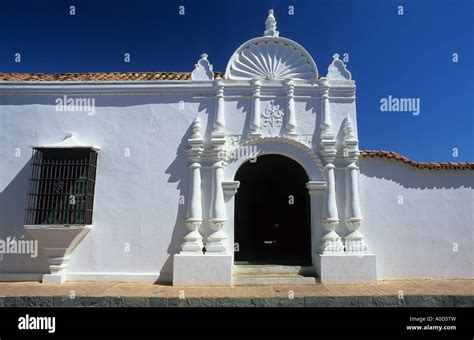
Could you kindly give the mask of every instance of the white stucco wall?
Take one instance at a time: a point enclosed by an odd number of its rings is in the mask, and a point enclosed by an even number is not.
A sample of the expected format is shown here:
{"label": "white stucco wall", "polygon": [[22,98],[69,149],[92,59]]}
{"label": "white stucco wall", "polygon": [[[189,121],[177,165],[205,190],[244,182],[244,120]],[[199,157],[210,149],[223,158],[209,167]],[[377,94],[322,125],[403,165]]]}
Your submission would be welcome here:
{"label": "white stucco wall", "polygon": [[428,279],[433,278],[470,279],[474,278],[474,238],[474,171],[441,171],[419,170],[391,160],[375,159],[362,159],[360,163],[361,172],[360,183],[360,196],[364,219],[360,229],[365,236],[370,249],[377,257],[377,271],[378,279]]}
{"label": "white stucco wall", "polygon": [[[0,238],[5,239],[14,235],[18,238],[22,236],[28,177],[31,172],[29,162],[31,155],[31,146],[61,141],[67,131],[75,131],[80,139],[101,147],[99,155],[92,230],[75,251],[69,264],[69,272],[162,273],[169,276],[172,271],[170,256],[178,251],[185,231],[184,224],[185,205],[179,203],[181,195],[187,195],[188,171],[185,153],[190,132],[189,128],[196,114],[201,114],[204,128],[207,124],[209,107],[214,107],[214,101],[201,100],[195,101],[190,97],[166,97],[148,96],[142,97],[95,96],[97,108],[94,115],[89,115],[85,112],[56,112],[54,103],[56,96],[2,97],[1,110],[0,156],[2,160],[0,175]],[[47,272],[47,261],[42,257],[34,260],[28,256],[6,255],[0,265],[0,272]],[[21,157],[15,157],[16,148],[21,148]],[[184,107],[180,108],[180,100],[185,101]]]}
{"label": "white stucco wall", "polygon": [[[187,140],[191,134],[191,125],[196,115],[200,117],[205,135],[205,144],[208,148],[215,112],[215,96],[207,87],[202,91],[194,89],[191,94],[182,93],[178,95],[154,89],[154,94],[142,95],[91,91],[83,95],[78,89],[68,92],[63,89],[24,95],[0,95],[0,158],[2,162],[0,169],[0,238],[5,240],[9,237],[21,238],[24,234],[24,213],[28,183],[31,172],[30,160],[33,146],[55,143],[63,139],[68,131],[75,131],[79,140],[100,147],[94,205],[93,228],[75,250],[68,264],[68,274],[77,279],[82,275],[90,277],[96,274],[122,278],[126,275],[139,274],[170,282],[172,273],[173,255],[178,253],[186,230],[184,223],[188,190],[189,171],[185,153],[189,146]],[[45,254],[40,250],[39,258],[32,258],[28,255],[5,255],[0,263],[0,276],[8,278],[21,278],[24,273],[45,273],[49,271]],[[226,100],[226,119],[228,134],[241,134],[247,130],[252,107],[247,91],[240,91],[242,98]],[[95,98],[95,111],[92,116],[85,112],[58,112],[55,108],[55,99],[64,95]],[[305,133],[314,133],[319,101],[311,96],[300,101],[297,114],[306,117],[301,126]],[[263,146],[262,151],[294,154],[315,179],[322,180],[316,164],[303,151],[284,145]],[[210,164],[203,164],[202,179],[203,224],[200,230],[204,237],[211,233],[207,221],[209,209],[211,180]],[[225,180],[232,180],[238,167],[244,160],[234,160],[226,169]],[[229,221],[224,228],[229,237],[229,250],[233,243],[233,221]],[[17,150],[21,150],[20,157],[16,157]],[[285,96],[284,90],[278,95]]]}
{"label": "white stucco wall", "polygon": [[[208,147],[215,111],[215,95],[210,82],[186,92],[174,93],[147,85],[128,94],[123,90],[66,91],[64,87],[42,90],[37,93],[8,93],[0,96],[0,239],[23,236],[24,213],[30,168],[31,146],[57,142],[63,139],[68,131],[75,131],[79,139],[87,143],[100,146],[94,207],[93,228],[74,252],[68,266],[68,274],[73,276],[100,274],[114,278],[137,274],[170,282],[173,269],[173,255],[178,253],[186,230],[184,226],[185,205],[180,203],[180,196],[187,198],[189,175],[185,153],[193,119],[198,115],[201,119]],[[437,278],[473,278],[473,197],[474,173],[469,171],[420,171],[397,162],[371,159],[361,159],[360,195],[364,219],[360,230],[365,235],[369,250],[377,256],[378,279]],[[246,134],[252,108],[250,90],[240,84],[226,100],[226,132],[231,135]],[[317,89],[306,88],[304,94],[296,89],[296,113],[299,133],[318,136],[321,117],[321,105]],[[48,273],[48,263],[40,251],[40,257],[34,260],[27,255],[5,255],[0,264],[0,274]],[[322,181],[318,166],[302,150],[275,142],[261,146],[262,151],[291,156],[305,168],[311,180]],[[57,112],[53,101],[66,93],[94,97],[96,105],[94,116],[84,112]],[[334,133],[341,144],[341,122],[348,116],[352,119],[356,138],[355,100],[345,98],[331,102],[331,117]],[[203,237],[211,232],[206,221],[209,211],[211,171],[207,164],[202,167]],[[313,256],[319,251],[319,241],[322,234],[320,219],[322,196],[312,196]],[[343,221],[345,199],[344,170],[336,169],[336,183],[339,218]],[[226,207],[229,220],[224,229],[229,238],[230,250],[233,240],[233,200],[229,200]],[[232,181],[242,161],[229,163],[225,171],[225,181]],[[282,87],[274,91],[282,105],[285,94]],[[342,236],[348,235],[342,221],[336,231]],[[403,196],[403,205],[398,204],[399,195]],[[457,252],[453,251],[454,243],[459,247]],[[269,105],[266,98],[261,106]],[[20,148],[20,157],[14,156]]]}

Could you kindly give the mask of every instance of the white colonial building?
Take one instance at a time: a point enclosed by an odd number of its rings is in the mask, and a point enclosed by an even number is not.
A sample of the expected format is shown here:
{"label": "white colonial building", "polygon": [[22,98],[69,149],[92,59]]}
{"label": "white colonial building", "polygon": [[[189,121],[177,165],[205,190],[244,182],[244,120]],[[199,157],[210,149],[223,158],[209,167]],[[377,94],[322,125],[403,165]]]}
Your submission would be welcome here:
{"label": "white colonial building", "polygon": [[300,284],[316,282],[315,277],[324,283],[372,283],[382,279],[413,279],[444,278],[473,279],[473,209],[474,163],[417,163],[390,151],[359,151],[354,79],[336,53],[328,68],[318,68],[311,55],[296,42],[280,36],[271,10],[262,36],[243,43],[230,58],[224,74],[215,71],[204,53],[191,73],[0,74],[0,280],[7,281],[38,280],[49,284],[70,281],[128,281],[171,282],[176,285]]}

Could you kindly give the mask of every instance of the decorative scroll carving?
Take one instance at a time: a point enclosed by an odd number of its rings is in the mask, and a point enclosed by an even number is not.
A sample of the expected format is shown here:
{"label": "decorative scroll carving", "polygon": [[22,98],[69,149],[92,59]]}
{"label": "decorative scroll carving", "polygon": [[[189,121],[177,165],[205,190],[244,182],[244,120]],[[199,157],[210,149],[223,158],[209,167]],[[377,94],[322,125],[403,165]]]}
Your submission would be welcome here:
{"label": "decorative scroll carving", "polygon": [[269,105],[262,113],[262,126],[268,128],[282,127],[283,123],[284,112],[281,110],[279,105],[275,105],[274,101],[272,100]]}

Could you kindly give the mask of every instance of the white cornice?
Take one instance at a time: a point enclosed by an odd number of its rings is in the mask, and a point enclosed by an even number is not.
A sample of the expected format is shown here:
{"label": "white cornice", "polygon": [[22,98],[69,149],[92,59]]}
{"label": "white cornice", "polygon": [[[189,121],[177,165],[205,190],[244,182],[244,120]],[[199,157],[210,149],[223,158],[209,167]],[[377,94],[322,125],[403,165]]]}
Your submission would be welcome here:
{"label": "white cornice", "polygon": [[[54,95],[58,94],[83,95],[92,95],[96,94],[109,95],[181,95],[204,96],[215,97],[217,90],[214,81],[158,81],[116,82],[112,81],[104,82],[5,82],[0,82],[0,95]],[[224,87],[224,97],[231,95],[240,95],[247,91],[249,96],[252,92],[253,86],[251,81],[221,80]],[[329,82],[329,92],[331,97],[352,98],[355,93],[355,86],[353,81],[339,81],[336,83]],[[323,89],[318,82],[294,81],[295,89],[295,96],[302,95],[319,95]],[[275,82],[262,81],[261,89],[263,98],[266,94],[271,96],[280,92],[283,94],[286,90],[286,86],[283,81]]]}

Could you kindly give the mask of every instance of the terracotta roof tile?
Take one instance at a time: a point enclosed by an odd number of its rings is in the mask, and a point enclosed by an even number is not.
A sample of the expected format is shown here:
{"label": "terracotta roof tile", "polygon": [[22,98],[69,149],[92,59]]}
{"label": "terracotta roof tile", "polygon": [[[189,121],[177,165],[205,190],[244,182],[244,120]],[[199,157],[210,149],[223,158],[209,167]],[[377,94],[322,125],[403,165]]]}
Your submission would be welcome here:
{"label": "terracotta roof tile", "polygon": [[415,168],[427,170],[474,170],[474,162],[417,162],[409,159],[392,151],[378,150],[361,150],[360,153],[361,157],[372,158],[386,158],[396,160]]}
{"label": "terracotta roof tile", "polygon": [[[191,72],[100,72],[98,73],[0,73],[0,81],[143,81],[166,80],[191,80]],[[214,72],[215,76],[223,77],[224,73],[222,72]]]}

